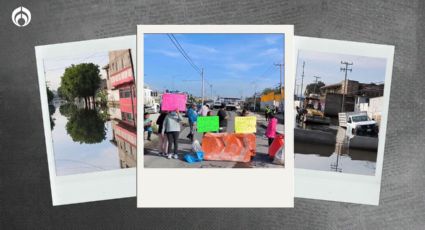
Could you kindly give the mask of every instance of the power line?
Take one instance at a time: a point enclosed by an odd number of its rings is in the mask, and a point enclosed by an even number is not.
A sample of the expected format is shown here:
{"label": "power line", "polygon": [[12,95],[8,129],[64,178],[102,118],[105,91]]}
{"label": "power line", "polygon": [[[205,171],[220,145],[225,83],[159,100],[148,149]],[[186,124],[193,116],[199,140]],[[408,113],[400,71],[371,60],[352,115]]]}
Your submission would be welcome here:
{"label": "power line", "polygon": [[200,69],[193,61],[189,56],[187,53],[180,44],[173,34],[167,34],[168,37],[172,43],[182,55],[185,59],[192,67],[196,71],[197,71],[200,75],[202,71]]}
{"label": "power line", "polygon": [[186,60],[192,67],[196,71],[201,75],[202,82],[201,89],[202,100],[202,104],[204,104],[204,80],[205,80],[204,76],[204,72],[203,68],[199,68],[193,61],[189,56],[187,53],[180,44],[176,38],[173,34],[167,34],[168,38],[170,39],[173,44],[183,56]]}

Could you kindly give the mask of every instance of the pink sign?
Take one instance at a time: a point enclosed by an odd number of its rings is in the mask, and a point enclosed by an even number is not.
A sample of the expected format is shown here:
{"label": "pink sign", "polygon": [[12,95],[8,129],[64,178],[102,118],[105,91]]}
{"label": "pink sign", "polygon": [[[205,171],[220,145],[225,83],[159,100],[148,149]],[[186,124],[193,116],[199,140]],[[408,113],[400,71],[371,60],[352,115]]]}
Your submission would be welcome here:
{"label": "pink sign", "polygon": [[186,109],[186,104],[187,98],[185,94],[180,94],[166,93],[162,95],[162,101],[161,110],[166,111],[174,111],[177,109],[180,111],[185,111]]}

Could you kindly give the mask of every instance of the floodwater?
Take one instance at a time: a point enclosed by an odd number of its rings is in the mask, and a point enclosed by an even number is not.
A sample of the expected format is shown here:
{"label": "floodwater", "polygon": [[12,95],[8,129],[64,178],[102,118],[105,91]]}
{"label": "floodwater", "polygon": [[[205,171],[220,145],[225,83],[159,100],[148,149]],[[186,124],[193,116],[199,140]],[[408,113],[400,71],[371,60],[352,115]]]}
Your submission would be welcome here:
{"label": "floodwater", "polygon": [[[331,125],[310,125],[298,126],[295,131],[297,133],[301,133],[305,136],[297,135],[294,142],[295,158],[295,167],[299,168],[315,170],[366,175],[374,175],[376,167],[377,150],[373,148],[364,148],[361,146],[353,146],[345,134],[345,129],[334,125],[331,122]],[[319,141],[315,141],[315,139],[323,140],[323,142]],[[373,142],[378,140],[368,140]]]}
{"label": "floodwater", "polygon": [[110,141],[113,136],[111,122],[103,118],[107,113],[94,109],[89,110],[82,108],[77,108],[75,105],[63,104],[58,103],[50,106],[52,133],[54,156],[57,176],[69,175],[118,169],[120,168],[120,162],[117,147]]}

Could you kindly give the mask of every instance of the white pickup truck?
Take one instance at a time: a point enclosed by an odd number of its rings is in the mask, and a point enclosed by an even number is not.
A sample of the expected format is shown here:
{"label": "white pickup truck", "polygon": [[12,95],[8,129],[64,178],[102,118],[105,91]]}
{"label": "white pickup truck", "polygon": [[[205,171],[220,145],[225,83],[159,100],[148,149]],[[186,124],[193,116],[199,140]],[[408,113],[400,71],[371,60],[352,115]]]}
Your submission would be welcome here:
{"label": "white pickup truck", "polygon": [[152,96],[152,90],[148,89],[149,88],[144,88],[144,109],[145,113],[159,113],[160,109],[160,104],[156,102],[154,98]]}
{"label": "white pickup truck", "polygon": [[379,129],[376,121],[369,119],[366,112],[350,112],[346,113],[339,113],[339,125],[342,127],[346,127],[346,135],[350,138],[354,137],[355,136],[366,136],[377,137],[379,132]]}

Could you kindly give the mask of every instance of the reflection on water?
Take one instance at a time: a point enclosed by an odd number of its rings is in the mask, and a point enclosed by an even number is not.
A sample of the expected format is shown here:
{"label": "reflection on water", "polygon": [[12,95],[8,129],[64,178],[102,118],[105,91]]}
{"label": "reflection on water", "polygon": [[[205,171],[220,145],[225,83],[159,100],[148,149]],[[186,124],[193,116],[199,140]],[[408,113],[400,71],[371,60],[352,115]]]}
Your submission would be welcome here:
{"label": "reflection on water", "polygon": [[54,112],[51,117],[54,122],[54,126],[52,126],[52,134],[56,171],[57,176],[117,169],[120,169],[120,162],[116,146],[110,142],[113,138],[111,122],[106,120],[105,112],[98,109],[91,109],[79,108],[72,104],[63,104],[57,109],[53,110]]}
{"label": "reflection on water", "polygon": [[[350,139],[347,138],[345,134],[345,128],[328,126],[318,132],[312,132],[310,136],[318,135],[326,129],[332,130],[325,133],[327,134],[331,133],[334,134],[333,141],[334,144],[329,144],[319,143],[312,141],[295,140],[294,151],[295,149],[295,167],[300,168],[325,171],[329,171],[367,175],[374,175],[376,166],[377,151],[373,149],[363,149],[350,146]],[[315,128],[309,130],[319,130]]]}

